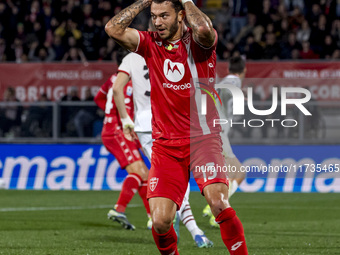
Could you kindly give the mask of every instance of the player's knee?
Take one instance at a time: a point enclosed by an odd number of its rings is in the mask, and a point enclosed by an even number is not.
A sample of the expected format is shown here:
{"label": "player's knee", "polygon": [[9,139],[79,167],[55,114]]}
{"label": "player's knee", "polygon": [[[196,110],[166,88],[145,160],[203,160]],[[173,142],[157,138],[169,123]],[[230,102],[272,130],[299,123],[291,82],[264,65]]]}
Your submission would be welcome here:
{"label": "player's knee", "polygon": [[214,198],[209,201],[209,204],[212,212],[215,217],[221,212],[228,207],[228,202],[218,198]]}
{"label": "player's knee", "polygon": [[171,226],[172,222],[171,218],[168,216],[159,216],[155,215],[152,220],[153,224],[153,227],[157,233],[162,234],[167,233],[169,230]]}

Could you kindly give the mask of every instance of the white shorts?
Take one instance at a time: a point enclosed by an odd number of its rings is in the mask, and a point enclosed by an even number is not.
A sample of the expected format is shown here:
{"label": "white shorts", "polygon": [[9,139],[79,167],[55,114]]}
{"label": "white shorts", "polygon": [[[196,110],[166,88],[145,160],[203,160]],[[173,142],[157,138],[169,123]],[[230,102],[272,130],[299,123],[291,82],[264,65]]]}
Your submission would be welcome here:
{"label": "white shorts", "polygon": [[151,162],[152,146],[153,141],[151,132],[136,132],[137,135],[139,139],[141,145],[143,149],[145,155],[146,155],[150,162]]}
{"label": "white shorts", "polygon": [[[223,155],[224,153],[225,157],[231,158],[235,158],[236,157],[235,154],[234,154],[229,141],[228,134],[230,130],[230,126],[228,125],[221,125],[222,129],[222,132],[220,133],[222,141]],[[224,113],[222,108],[218,107],[217,108],[218,112],[221,119],[226,119],[228,120],[228,123],[232,122],[230,118],[227,119],[226,116]]]}
{"label": "white shorts", "polygon": [[227,132],[224,131],[226,130],[222,130],[221,135],[223,152],[224,155],[229,158],[234,158],[236,157],[231,147],[227,133]]}

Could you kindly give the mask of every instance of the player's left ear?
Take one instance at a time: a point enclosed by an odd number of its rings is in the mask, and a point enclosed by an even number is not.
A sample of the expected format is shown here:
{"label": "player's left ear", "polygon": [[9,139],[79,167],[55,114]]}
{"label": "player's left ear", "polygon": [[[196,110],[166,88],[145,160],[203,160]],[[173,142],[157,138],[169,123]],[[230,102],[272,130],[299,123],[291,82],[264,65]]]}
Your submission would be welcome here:
{"label": "player's left ear", "polygon": [[178,21],[180,22],[184,21],[185,17],[185,11],[184,10],[180,10],[178,14]]}

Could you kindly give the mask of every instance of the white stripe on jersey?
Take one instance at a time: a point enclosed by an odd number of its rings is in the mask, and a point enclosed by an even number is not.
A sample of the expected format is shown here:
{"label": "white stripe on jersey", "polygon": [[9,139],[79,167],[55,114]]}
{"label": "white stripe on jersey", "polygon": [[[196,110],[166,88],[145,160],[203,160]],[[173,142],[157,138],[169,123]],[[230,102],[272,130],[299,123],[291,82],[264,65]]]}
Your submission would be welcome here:
{"label": "white stripe on jersey", "polygon": [[[189,44],[185,44],[188,55],[188,57],[187,62],[192,76],[193,82],[194,87],[196,87],[196,82],[198,78],[198,74],[194,59],[190,48],[191,42],[191,40]],[[198,113],[198,114],[199,122],[200,126],[202,129],[203,135],[211,134],[210,128],[209,128],[207,124],[206,115],[203,115]],[[197,110],[199,113],[199,109],[201,108],[201,91],[200,89],[196,89],[195,94],[195,99]]]}

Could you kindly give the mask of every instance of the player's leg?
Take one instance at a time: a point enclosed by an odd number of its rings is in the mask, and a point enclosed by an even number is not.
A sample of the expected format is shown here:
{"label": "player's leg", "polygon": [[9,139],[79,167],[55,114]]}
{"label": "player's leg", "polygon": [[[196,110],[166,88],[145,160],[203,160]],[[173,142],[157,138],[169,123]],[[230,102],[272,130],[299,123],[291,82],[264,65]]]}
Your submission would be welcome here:
{"label": "player's leg", "polygon": [[[152,146],[152,143],[153,141],[151,132],[136,132],[144,153],[151,163]],[[143,200],[144,206],[146,202],[147,204],[148,202],[146,198],[145,198],[145,202],[144,199],[145,196],[146,197],[147,190],[147,180],[145,181],[143,180],[141,187],[139,190],[139,194]],[[149,213],[148,216],[149,218],[147,224],[147,228],[151,230],[152,226],[152,219]]]}
{"label": "player's leg", "polygon": [[[113,136],[107,137],[102,137],[103,142],[107,149],[115,156],[119,163],[122,168],[127,170],[128,174],[123,183],[121,191],[119,197],[112,210],[108,211],[108,218],[112,220],[120,223],[124,228],[129,229],[136,229],[127,219],[125,214],[125,210],[128,204],[131,200],[136,192],[141,188],[143,181],[146,181],[148,173],[148,170],[144,163],[138,150],[137,144],[126,139],[122,133]],[[145,206],[148,214],[150,212],[148,204],[146,200],[146,192],[144,192],[144,199],[146,202]]]}
{"label": "player's leg", "polygon": [[[228,192],[229,198],[230,200],[231,197],[236,191],[238,187],[242,182],[245,179],[246,173],[242,171],[241,167],[242,165],[238,159],[235,155],[231,147],[229,139],[226,133],[225,132],[221,132],[222,146],[223,150],[223,154],[226,160],[226,165],[229,166],[228,178],[229,180],[229,188]],[[218,227],[220,226],[216,223],[214,215],[211,212],[209,205],[207,205],[203,210],[203,216],[210,216],[209,223],[212,227]]]}
{"label": "player's leg", "polygon": [[144,182],[147,182],[148,170],[143,161],[138,160],[126,166],[125,168],[128,174],[123,183],[120,195],[117,202],[115,206],[116,211],[124,213],[126,208],[128,204],[131,200],[136,192],[138,191],[142,199],[148,215],[149,217],[150,211],[146,196],[147,187]]}
{"label": "player's leg", "polygon": [[189,160],[185,158],[179,158],[177,157],[179,150],[182,156],[184,150],[190,150],[188,145],[181,147],[181,141],[157,140],[153,142],[153,148],[151,162],[151,167],[149,172],[148,189],[148,195],[153,225],[152,231],[155,242],[161,254],[178,254],[177,247],[177,237],[173,225],[173,220],[175,216],[176,210],[180,208],[187,188],[189,178],[189,174],[188,170]]}
{"label": "player's leg", "polygon": [[221,141],[219,137],[211,135],[193,141],[191,146],[192,150],[191,155],[191,169],[198,185],[202,193],[205,197],[211,209],[212,213],[216,218],[217,223],[219,223],[222,240],[232,255],[243,255],[248,254],[242,225],[235,212],[230,206],[228,199],[228,185],[227,175],[223,170],[223,166],[225,166],[225,160],[221,152]]}
{"label": "player's leg", "polygon": [[153,221],[152,232],[153,237],[156,244],[161,254],[179,254],[177,248],[177,237],[172,223],[175,216],[177,205],[171,199],[163,197],[154,197],[149,199],[152,221]]}
{"label": "player's leg", "polygon": [[239,185],[242,183],[246,176],[246,172],[241,170],[243,169],[241,167],[242,165],[236,156],[234,157],[226,157],[226,164],[231,166],[232,168],[236,170],[237,171],[230,171],[228,172],[229,182],[229,198],[235,193]]}
{"label": "player's leg", "polygon": [[244,235],[244,232],[242,224],[232,207],[230,207],[228,200],[228,186],[224,183],[213,183],[204,187],[203,192],[213,214],[216,218],[216,222],[220,225],[220,230],[222,239],[224,243],[228,249],[231,255],[247,255],[248,253]]}
{"label": "player's leg", "polygon": [[[191,209],[189,200],[190,188],[190,184],[188,184],[188,187],[180,209],[178,212],[178,216],[188,230],[191,234],[193,239],[198,247],[201,248],[206,248],[211,247],[213,246],[213,242],[208,239],[205,235],[203,231],[199,228],[194,217]],[[174,226],[178,237],[179,239],[179,228],[177,231],[176,227],[176,223]]]}

